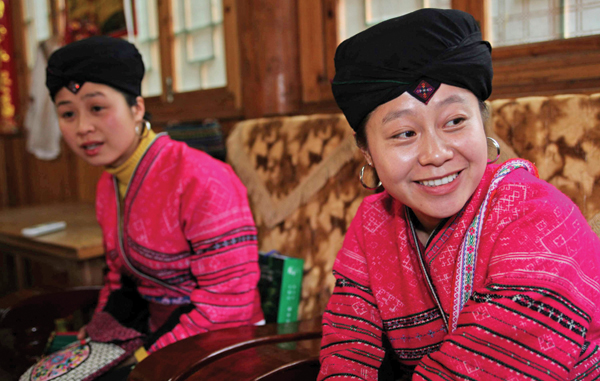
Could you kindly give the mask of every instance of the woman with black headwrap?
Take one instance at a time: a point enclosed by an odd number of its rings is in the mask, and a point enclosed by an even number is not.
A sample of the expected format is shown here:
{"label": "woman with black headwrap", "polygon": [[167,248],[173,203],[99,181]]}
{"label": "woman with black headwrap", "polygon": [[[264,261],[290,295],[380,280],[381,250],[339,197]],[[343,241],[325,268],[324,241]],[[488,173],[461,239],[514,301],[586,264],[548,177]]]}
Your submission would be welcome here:
{"label": "woman with black headwrap", "polygon": [[485,101],[490,95],[492,78],[491,47],[481,36],[477,23],[469,14],[454,10],[424,9],[377,25],[341,43],[335,55],[336,75],[331,86],[336,100],[356,134],[356,139],[370,169],[380,178],[379,184],[365,184],[361,171],[363,185],[385,190],[364,200],[350,226],[333,268],[336,279],[335,289],[324,314],[320,380],[347,379],[375,380],[389,374],[427,380],[474,379],[535,379],[540,380],[597,379],[600,374],[600,242],[572,201],[538,177],[534,165],[524,160],[512,160],[498,166],[487,160],[488,140],[499,150],[497,143],[484,135]]}
{"label": "woman with black headwrap", "polygon": [[99,180],[96,198],[96,214],[103,233],[108,270],[93,319],[80,334],[82,340],[87,333],[94,341],[125,343],[127,356],[135,350],[138,359],[171,343],[206,331],[255,323],[263,319],[256,285],[259,277],[256,231],[244,187],[230,167],[202,152],[170,139],[165,133],[155,134],[145,116],[144,99],[140,96],[145,64],[135,46],[123,40],[107,37],[93,37],[67,45],[52,54],[47,66],[47,87],[56,106],[61,131],[66,142],[77,155],[90,164],[104,167],[106,171]]}

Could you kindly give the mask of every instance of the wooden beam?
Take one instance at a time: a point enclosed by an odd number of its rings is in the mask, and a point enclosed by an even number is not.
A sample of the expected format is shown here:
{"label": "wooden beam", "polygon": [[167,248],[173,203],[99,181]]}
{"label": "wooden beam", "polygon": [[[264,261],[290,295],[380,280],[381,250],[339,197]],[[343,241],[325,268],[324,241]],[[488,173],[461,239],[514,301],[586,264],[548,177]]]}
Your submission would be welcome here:
{"label": "wooden beam", "polygon": [[490,40],[491,36],[491,9],[489,0],[451,0],[451,7],[471,14],[479,24],[482,34],[483,40]]}
{"label": "wooden beam", "polygon": [[234,106],[236,110],[241,110],[242,106],[242,82],[240,62],[240,49],[238,35],[238,13],[237,0],[223,0],[223,18],[225,46],[226,67],[227,75],[227,89],[234,97]]}
{"label": "wooden beam", "polygon": [[[173,102],[171,97],[175,81],[174,64],[174,46],[173,17],[171,0],[157,0],[158,11],[159,33],[160,64],[161,66],[162,88],[161,100],[164,102]],[[150,109],[151,114],[155,112],[155,110]]]}
{"label": "wooden beam", "polygon": [[239,18],[239,38],[241,50],[241,62],[243,83],[242,94],[244,110],[244,116],[248,118],[295,113],[299,110],[302,96],[301,89],[301,81],[298,48],[299,43],[297,10],[297,0],[245,0],[238,3],[238,13],[245,16]]}
{"label": "wooden beam", "polygon": [[300,60],[302,80],[302,100],[306,103],[322,101],[322,83],[327,81],[326,45],[325,32],[325,25],[323,5],[323,0],[303,0],[298,2],[298,12],[300,51]]}

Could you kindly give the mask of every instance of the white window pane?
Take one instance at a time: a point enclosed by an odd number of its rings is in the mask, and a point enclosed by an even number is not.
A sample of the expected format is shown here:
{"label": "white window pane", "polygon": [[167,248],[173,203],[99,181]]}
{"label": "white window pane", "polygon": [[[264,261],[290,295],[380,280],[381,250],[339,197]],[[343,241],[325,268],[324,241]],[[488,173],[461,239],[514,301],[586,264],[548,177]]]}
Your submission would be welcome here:
{"label": "white window pane", "polygon": [[158,16],[157,12],[158,8],[157,0],[135,0],[135,11],[137,33],[135,43],[143,59],[145,68],[145,74],[142,83],[142,95],[145,97],[156,96],[162,94],[162,86],[160,60],[160,48],[158,38]]}
{"label": "white window pane", "polygon": [[575,37],[596,34],[600,34],[600,1],[596,0],[565,0],[566,6],[565,6],[567,15],[566,28],[566,37]]}
{"label": "white window pane", "polygon": [[563,8],[561,4],[561,0],[492,0],[492,43],[496,46],[505,46],[551,40],[562,38],[563,32]]}
{"label": "white window pane", "polygon": [[212,14],[212,19],[213,23],[217,24],[221,24],[223,21],[223,7],[222,0],[212,0],[211,2]]}
{"label": "white window pane", "polygon": [[388,19],[406,14],[415,10],[422,8],[423,4],[423,0],[406,0],[400,1],[378,0],[365,0],[366,25],[373,25]]}
{"label": "white window pane", "polygon": [[222,24],[214,28],[213,33],[215,51],[214,49],[214,59],[206,62],[202,67],[202,73],[203,83],[205,83],[206,88],[217,88],[226,86],[227,81],[224,45],[224,40],[223,26]]}
{"label": "white window pane", "polygon": [[142,94],[144,97],[157,96],[162,93],[162,86],[160,66],[160,48],[157,40],[153,40],[152,42],[146,43],[142,46],[138,46],[139,49],[144,61],[146,70],[144,78],[142,82]]}
{"label": "white window pane", "polygon": [[205,61],[214,58],[213,37],[213,27],[208,27],[195,30],[187,33],[187,47],[188,51],[187,53],[188,61],[194,62]]}
{"label": "white window pane", "polygon": [[210,0],[184,0],[185,16],[185,22],[186,30],[191,30],[208,26],[212,24],[212,8]]}
{"label": "white window pane", "polygon": [[436,8],[451,9],[451,0],[339,0],[338,5],[338,14],[340,15],[338,23],[338,34],[340,41],[344,40],[369,27],[382,21],[406,14],[413,11],[423,8]]}
{"label": "white window pane", "polygon": [[185,92],[226,86],[227,82],[225,55],[225,41],[223,23],[223,7],[222,0],[172,0],[172,7],[174,18],[173,28],[175,33],[174,44],[175,77],[174,88],[177,92]]}
{"label": "white window pane", "polygon": [[173,16],[173,30],[175,34],[177,34],[185,30],[185,8],[183,0],[171,0]]}
{"label": "white window pane", "polygon": [[175,37],[174,51],[175,49],[175,62],[176,76],[175,87],[176,91],[181,92],[197,90],[202,88],[202,80],[200,70],[200,64],[196,63],[191,63],[187,55],[186,41],[188,37],[184,34],[181,34]]}
{"label": "white window pane", "polygon": [[47,0],[33,0],[34,5],[35,23],[36,39],[39,41],[44,41],[51,37],[50,36],[49,12]]}

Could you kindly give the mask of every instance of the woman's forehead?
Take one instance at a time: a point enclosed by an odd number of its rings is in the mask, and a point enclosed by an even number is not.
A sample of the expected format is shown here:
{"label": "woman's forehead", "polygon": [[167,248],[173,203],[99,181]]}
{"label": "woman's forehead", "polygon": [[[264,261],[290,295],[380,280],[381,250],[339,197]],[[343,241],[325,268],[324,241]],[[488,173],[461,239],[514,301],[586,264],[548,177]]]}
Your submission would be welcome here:
{"label": "woman's forehead", "polygon": [[375,110],[374,115],[379,118],[381,123],[385,124],[391,120],[407,116],[417,117],[423,115],[430,115],[451,105],[461,105],[467,107],[478,107],[478,101],[474,94],[468,90],[450,85],[442,84],[439,89],[433,96],[427,104],[416,99],[410,94],[406,92],[394,99],[380,106]]}
{"label": "woman's forehead", "polygon": [[65,102],[83,101],[94,98],[109,98],[114,96],[118,91],[107,85],[91,82],[84,82],[79,90],[75,93],[65,87],[61,88],[57,93],[55,97],[55,104],[58,106]]}

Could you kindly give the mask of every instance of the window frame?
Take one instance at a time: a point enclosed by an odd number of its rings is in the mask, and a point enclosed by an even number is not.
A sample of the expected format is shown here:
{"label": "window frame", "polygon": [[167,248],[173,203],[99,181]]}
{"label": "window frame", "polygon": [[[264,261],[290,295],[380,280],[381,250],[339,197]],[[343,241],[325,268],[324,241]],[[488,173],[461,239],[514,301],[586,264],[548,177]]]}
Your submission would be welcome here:
{"label": "window frame", "polygon": [[173,91],[173,85],[175,81],[174,33],[173,28],[172,0],[157,0],[158,6],[159,28],[159,41],[161,60],[162,95],[145,98],[146,109],[151,113],[153,122],[162,124],[185,121],[199,120],[210,117],[219,118],[236,118],[242,116],[240,54],[238,36],[237,0],[223,0],[223,23],[225,47],[227,82],[225,87],[177,93]]}
{"label": "window frame", "polygon": [[[159,41],[162,89],[162,94],[157,96],[144,97],[146,108],[152,116],[152,122],[162,126],[172,123],[187,121],[197,121],[206,118],[238,118],[243,115],[242,108],[240,54],[238,37],[237,0],[223,0],[223,23],[226,61],[227,83],[225,87],[177,93],[169,91],[173,86],[175,76],[174,67],[174,34],[172,26],[172,0],[157,0],[159,23]],[[21,125],[28,102],[28,93],[30,78],[24,49],[15,49],[15,61],[17,68],[18,89],[19,93],[18,104],[19,115],[18,124]],[[23,46],[26,42],[23,18],[23,0],[15,1],[12,10],[12,19],[15,26],[14,40],[15,46]],[[50,0],[50,8],[52,20],[52,35],[60,38],[63,34],[64,18],[60,13],[58,0]]]}
{"label": "window frame", "polygon": [[[494,68],[493,91],[491,99],[541,95],[545,96],[569,93],[600,93],[600,34],[589,36],[494,48],[491,53]],[[333,100],[330,83],[335,73],[333,59],[337,45],[337,23],[338,15],[337,0],[303,0],[298,6],[299,11],[301,67],[303,87],[302,92],[304,112],[339,112]],[[487,40],[491,35],[491,0],[452,0],[452,8],[471,13],[481,26],[483,38]]]}

